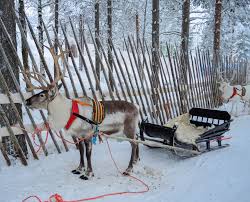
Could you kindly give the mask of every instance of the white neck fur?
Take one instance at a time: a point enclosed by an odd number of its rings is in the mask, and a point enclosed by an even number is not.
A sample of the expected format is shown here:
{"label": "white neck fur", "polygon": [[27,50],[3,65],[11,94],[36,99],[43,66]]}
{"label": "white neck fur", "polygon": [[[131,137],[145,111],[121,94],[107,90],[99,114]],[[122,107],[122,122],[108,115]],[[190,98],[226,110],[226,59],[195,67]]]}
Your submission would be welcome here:
{"label": "white neck fur", "polygon": [[69,118],[71,113],[72,103],[70,99],[68,99],[60,94],[59,92],[58,94],[48,105],[48,120],[50,125],[55,129],[59,130],[63,128],[66,124]]}

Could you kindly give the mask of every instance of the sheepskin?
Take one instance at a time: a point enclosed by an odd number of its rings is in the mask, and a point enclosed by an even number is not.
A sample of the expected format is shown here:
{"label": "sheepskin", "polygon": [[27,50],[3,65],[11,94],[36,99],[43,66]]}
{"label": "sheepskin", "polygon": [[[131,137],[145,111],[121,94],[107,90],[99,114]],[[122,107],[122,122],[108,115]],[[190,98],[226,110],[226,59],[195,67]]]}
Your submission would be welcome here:
{"label": "sheepskin", "polygon": [[177,126],[176,135],[177,140],[184,143],[196,145],[195,140],[200,137],[200,135],[207,131],[209,129],[201,127],[196,127],[195,125],[191,124],[190,123],[190,118],[188,113],[187,113],[170,120],[166,125],[168,127],[170,127]]}

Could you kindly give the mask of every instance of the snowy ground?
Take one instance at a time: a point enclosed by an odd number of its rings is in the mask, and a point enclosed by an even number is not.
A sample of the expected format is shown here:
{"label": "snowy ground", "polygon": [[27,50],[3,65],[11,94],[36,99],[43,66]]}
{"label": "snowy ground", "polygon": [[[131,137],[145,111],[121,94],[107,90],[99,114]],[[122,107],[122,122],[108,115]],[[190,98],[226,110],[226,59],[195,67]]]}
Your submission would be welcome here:
{"label": "snowy ground", "polygon": [[[160,149],[153,149],[143,146],[140,147],[141,160],[134,169],[134,175],[149,185],[150,190],[146,194],[114,196],[98,200],[101,201],[124,201],[136,202],[141,201],[184,202],[233,202],[237,201],[242,202],[249,202],[249,197],[248,193],[250,185],[250,154],[249,156],[250,149],[249,145],[250,139],[249,130],[250,116],[241,116],[234,119],[228,134],[233,137],[229,142],[231,146],[224,149],[215,151],[185,160],[178,158],[166,150]],[[110,158],[106,143],[94,146],[93,163],[95,177],[88,181],[80,180],[77,175],[73,175],[70,171],[78,165],[79,157],[78,151],[73,148],[68,152],[60,154],[52,154],[47,157],[43,157],[38,161],[31,160],[28,168],[18,164],[8,168],[0,158],[0,176],[0,202],[19,202],[28,196],[33,195],[38,195],[43,201],[47,200],[53,194],[58,193],[63,196],[64,200],[73,200],[100,195],[113,192],[128,191],[139,191],[145,189],[141,184],[119,174],[118,173]],[[130,149],[130,145],[125,142],[110,141],[112,151],[118,165],[124,170],[129,162]],[[36,199],[30,199],[29,202],[36,202]]]}

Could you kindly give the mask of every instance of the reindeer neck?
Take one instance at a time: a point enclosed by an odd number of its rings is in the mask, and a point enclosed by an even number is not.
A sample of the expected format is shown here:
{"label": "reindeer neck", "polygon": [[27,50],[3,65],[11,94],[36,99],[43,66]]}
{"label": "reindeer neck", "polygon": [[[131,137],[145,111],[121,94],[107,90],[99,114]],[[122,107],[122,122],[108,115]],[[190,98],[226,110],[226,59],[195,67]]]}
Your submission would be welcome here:
{"label": "reindeer neck", "polygon": [[72,100],[68,99],[60,94],[58,94],[48,105],[48,116],[50,121],[53,121],[52,125],[53,124],[55,128],[60,129],[64,127],[68,120],[70,116],[71,110],[71,105],[72,107],[71,101]]}

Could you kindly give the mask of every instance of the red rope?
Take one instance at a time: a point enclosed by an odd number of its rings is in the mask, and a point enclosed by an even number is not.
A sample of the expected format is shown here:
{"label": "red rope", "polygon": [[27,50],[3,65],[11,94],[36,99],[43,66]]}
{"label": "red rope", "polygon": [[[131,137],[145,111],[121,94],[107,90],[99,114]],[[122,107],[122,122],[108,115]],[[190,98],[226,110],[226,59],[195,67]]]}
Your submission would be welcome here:
{"label": "red rope", "polygon": [[78,144],[86,139],[87,139],[93,136],[92,132],[89,136],[88,134],[85,138],[78,138],[78,141],[76,142],[72,142],[64,138],[59,135],[58,134],[55,130],[55,132],[56,136],[68,143],[70,144],[74,144],[74,145]]}
{"label": "red rope", "polygon": [[23,202],[27,201],[29,199],[34,198],[38,200],[36,201],[42,202],[40,198],[34,195],[35,196],[30,196],[26,198],[21,202]]}
{"label": "red rope", "polygon": [[[68,201],[63,199],[61,195],[57,194],[52,195],[49,197],[49,201],[44,201],[47,202],[80,202],[94,200],[100,199],[106,197],[118,195],[131,194],[140,194],[145,193],[149,191],[149,187],[146,183],[132,175],[128,175],[128,177],[132,178],[132,179],[141,183],[145,188],[145,189],[141,191],[137,191],[131,192],[133,191],[116,192],[105,194],[93,197],[86,198],[77,200],[72,200]],[[117,170],[121,175],[122,173],[120,170],[113,157],[110,146],[108,142],[108,140],[106,140],[110,156]],[[32,198],[34,198],[38,200],[38,202],[42,202],[42,201],[39,197],[34,195],[35,196],[30,196],[24,199],[22,202],[26,202],[28,200]],[[77,144],[72,142],[71,142],[61,137],[56,133],[56,134],[59,138],[63,139],[69,143],[73,144]],[[45,143],[46,145],[48,134],[49,127],[48,125],[46,126],[47,130],[47,134]],[[77,141],[78,143],[84,140],[87,137],[83,138],[82,138],[78,141]],[[39,130],[41,133],[41,129],[37,129],[36,131],[35,129],[34,135]],[[41,146],[40,147],[38,151],[40,150]],[[93,135],[92,133],[90,137]]]}
{"label": "red rope", "polygon": [[219,137],[213,140],[211,140],[212,142],[220,140],[228,140],[232,138],[231,136],[227,137]]}

